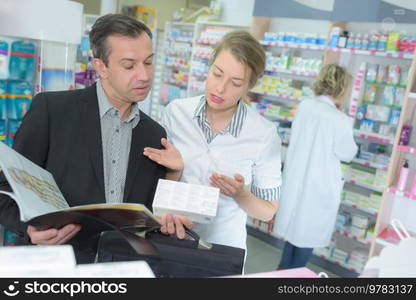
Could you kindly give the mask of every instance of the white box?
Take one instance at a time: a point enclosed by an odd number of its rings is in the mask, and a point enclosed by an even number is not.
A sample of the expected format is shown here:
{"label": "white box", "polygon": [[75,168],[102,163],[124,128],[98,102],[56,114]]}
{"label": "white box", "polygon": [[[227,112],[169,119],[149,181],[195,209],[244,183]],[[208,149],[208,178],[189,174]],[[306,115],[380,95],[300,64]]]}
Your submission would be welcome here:
{"label": "white box", "polygon": [[161,216],[166,213],[172,213],[173,215],[188,216],[193,222],[200,223],[211,223],[216,215],[220,190],[217,188],[207,186],[199,185],[167,180],[159,179],[153,202],[153,213],[157,216]]}

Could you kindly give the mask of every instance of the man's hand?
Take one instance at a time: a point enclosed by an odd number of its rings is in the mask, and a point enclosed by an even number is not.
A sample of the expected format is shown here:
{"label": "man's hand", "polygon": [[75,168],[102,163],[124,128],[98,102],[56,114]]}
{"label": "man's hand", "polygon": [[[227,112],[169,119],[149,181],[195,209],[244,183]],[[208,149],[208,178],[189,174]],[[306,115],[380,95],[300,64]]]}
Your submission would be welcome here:
{"label": "man's hand", "polygon": [[191,220],[187,217],[183,216],[174,216],[170,213],[165,213],[161,218],[161,232],[165,234],[176,234],[179,239],[184,239],[185,237],[185,227],[189,229],[191,229],[193,225]]}
{"label": "man's hand", "polygon": [[81,227],[80,225],[73,224],[69,224],[60,229],[55,229],[39,230],[34,227],[29,225],[27,229],[27,232],[33,244],[42,245],[58,245],[63,244],[74,236],[80,231]]}

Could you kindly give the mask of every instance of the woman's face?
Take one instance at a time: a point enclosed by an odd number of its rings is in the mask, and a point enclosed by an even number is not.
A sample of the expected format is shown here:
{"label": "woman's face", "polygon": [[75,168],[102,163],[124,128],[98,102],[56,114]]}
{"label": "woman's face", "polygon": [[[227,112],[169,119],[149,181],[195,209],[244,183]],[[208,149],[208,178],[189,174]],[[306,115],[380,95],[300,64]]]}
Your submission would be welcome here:
{"label": "woman's face", "polygon": [[222,50],[217,56],[208,73],[206,84],[205,93],[207,104],[211,109],[221,111],[231,109],[235,107],[240,99],[249,91],[249,81],[251,70],[245,65],[236,60],[229,50]]}

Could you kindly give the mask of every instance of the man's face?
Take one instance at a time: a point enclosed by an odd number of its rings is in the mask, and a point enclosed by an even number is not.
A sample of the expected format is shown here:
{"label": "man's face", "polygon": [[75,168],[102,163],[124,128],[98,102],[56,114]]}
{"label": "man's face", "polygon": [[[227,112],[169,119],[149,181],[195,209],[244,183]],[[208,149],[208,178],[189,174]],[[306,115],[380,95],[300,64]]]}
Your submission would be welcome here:
{"label": "man's face", "polygon": [[108,59],[108,64],[106,67],[101,59],[94,59],[94,65],[101,78],[104,88],[111,102],[115,101],[118,104],[136,103],[145,99],[149,92],[152,84],[153,70],[153,55],[152,42],[149,36],[144,31],[138,38],[132,38],[119,35],[113,35],[108,37],[106,42],[110,52]]}

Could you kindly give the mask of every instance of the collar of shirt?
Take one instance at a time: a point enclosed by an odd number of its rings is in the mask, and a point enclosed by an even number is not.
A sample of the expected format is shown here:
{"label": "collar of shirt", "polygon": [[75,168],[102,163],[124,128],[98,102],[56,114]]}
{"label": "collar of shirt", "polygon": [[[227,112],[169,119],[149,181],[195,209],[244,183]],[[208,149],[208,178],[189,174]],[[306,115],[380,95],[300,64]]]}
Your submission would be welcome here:
{"label": "collar of shirt", "polygon": [[[111,114],[113,111],[113,113],[118,115],[119,114],[119,110],[112,105],[109,100],[102,87],[100,80],[98,80],[96,85],[97,91],[97,95],[99,107],[99,112],[101,120],[107,113]],[[130,114],[127,119],[122,122],[126,123],[133,122],[133,128],[135,128],[139,122],[140,120],[140,111],[138,106],[137,103],[133,103],[131,107],[131,111]]]}
{"label": "collar of shirt", "polygon": [[336,108],[336,106],[334,102],[327,96],[321,95],[322,96],[318,96],[317,99],[317,100],[328,104],[335,108]]}
{"label": "collar of shirt", "polygon": [[[247,113],[247,108],[241,99],[240,100],[236,111],[233,116],[229,125],[223,130],[218,133],[222,134],[229,133],[236,138],[238,137],[242,129]],[[211,127],[207,119],[205,106],[206,102],[205,96],[201,96],[200,102],[198,104],[193,117],[198,119],[198,123],[201,128],[207,127],[211,130]]]}

